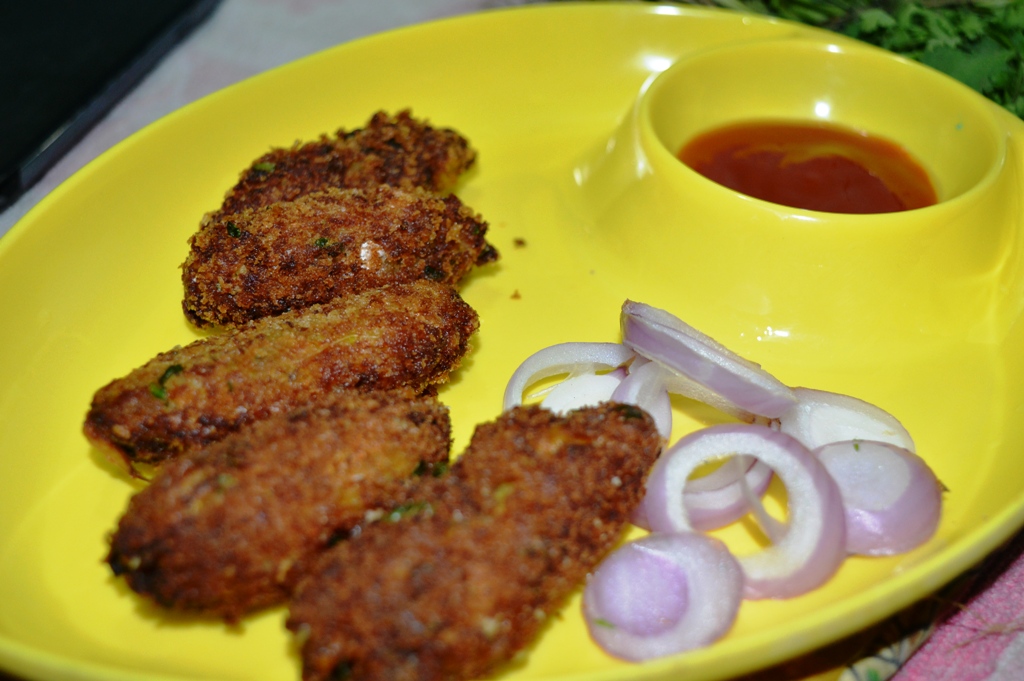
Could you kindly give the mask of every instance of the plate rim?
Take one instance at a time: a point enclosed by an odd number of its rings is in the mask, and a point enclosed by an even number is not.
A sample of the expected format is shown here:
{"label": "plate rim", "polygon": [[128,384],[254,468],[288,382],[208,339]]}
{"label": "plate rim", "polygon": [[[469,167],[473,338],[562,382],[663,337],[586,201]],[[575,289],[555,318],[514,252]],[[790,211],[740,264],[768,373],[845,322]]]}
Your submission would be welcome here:
{"label": "plate rim", "polygon": [[[628,14],[661,14],[663,5],[649,3],[609,2],[605,3],[567,2],[495,8],[406,26],[352,40],[300,58],[250,77],[194,101],[165,115],[115,144],[93,159],[34,205],[0,240],[0,262],[4,261],[33,226],[42,221],[50,210],[92,174],[101,173],[104,165],[124,152],[127,147],[153,135],[199,108],[210,105],[242,88],[256,87],[268,74],[303,68],[309,62],[360,49],[371,42],[396,39],[405,33],[435,30],[440,25],[500,20],[497,15],[508,13],[624,12]],[[928,593],[934,592],[983,559],[1007,540],[1024,524],[1024,494],[1022,490],[1016,501],[964,536],[957,544],[969,544],[972,549],[948,555],[945,549],[918,563],[898,577],[902,580],[934,582]],[[121,668],[59,656],[0,634],[0,665],[33,678],[31,669],[42,668],[55,675],[38,678],[78,677],[120,679],[180,680],[180,676],[148,673],[128,673]],[[760,669],[837,640],[835,635],[822,634],[812,642],[783,646],[775,642],[772,650],[783,651],[769,656],[769,664],[744,665],[737,662],[730,667],[732,673]],[[887,607],[885,613],[862,615],[858,627],[838,626],[843,635],[855,632],[922,598],[892,594],[898,607]],[[689,665],[680,663],[681,656],[646,664],[641,674],[645,678],[684,671]],[[719,9],[670,5],[675,16],[691,17],[728,12]],[[609,670],[598,674],[571,675],[562,678],[622,678],[621,670]],[[745,647],[751,649],[765,646],[761,639],[771,639],[766,633]],[[710,653],[695,651],[686,655],[700,666],[699,660]],[[756,20],[787,24],[792,23],[756,15]],[[1020,136],[1021,130],[1011,130],[1011,135]],[[738,22],[744,16],[734,13]],[[851,601],[846,607],[855,609]]]}

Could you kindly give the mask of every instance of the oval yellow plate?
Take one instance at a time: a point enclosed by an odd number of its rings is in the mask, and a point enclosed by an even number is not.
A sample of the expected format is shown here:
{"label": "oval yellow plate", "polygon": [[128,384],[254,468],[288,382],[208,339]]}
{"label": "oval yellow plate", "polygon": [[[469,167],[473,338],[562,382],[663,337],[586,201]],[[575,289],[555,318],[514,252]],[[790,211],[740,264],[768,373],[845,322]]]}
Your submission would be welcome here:
{"label": "oval yellow plate", "polygon": [[[497,416],[505,382],[520,361],[543,345],[570,340],[618,340],[618,307],[627,296],[666,307],[792,384],[847,392],[882,405],[902,419],[947,487],[943,520],[934,540],[907,555],[878,559],[851,558],[825,587],[795,600],[746,602],[730,635],[706,649],[640,666],[607,658],[587,637],[576,597],[530,650],[526,663],[504,673],[509,679],[719,679],[764,667],[857,631],[940,587],[991,551],[1024,522],[1024,326],[1017,320],[1024,298],[1019,198],[1002,207],[983,244],[964,243],[935,255],[939,236],[899,244],[909,268],[923,258],[958,273],[933,288],[916,282],[908,291],[878,288],[871,270],[805,286],[804,297],[773,308],[771,286],[787,263],[798,278],[810,257],[797,242],[770,255],[775,272],[760,291],[741,242],[710,250],[688,274],[672,266],[675,222],[658,222],[658,211],[637,213],[635,243],[628,232],[600,233],[599,207],[580,175],[614,139],[650,77],[680,58],[724,43],[822,35],[802,27],[728,13],[638,4],[599,4],[496,11],[407,29],[347,44],[268,73],[199,101],[120,144],[54,191],[0,242],[0,668],[31,679],[298,679],[301,671],[278,608],[232,627],[163,614],[128,592],[103,564],[106,538],[136,487],[108,467],[81,435],[81,420],[95,390],[168,348],[197,338],[181,314],[180,266],[202,213],[215,207],[242,168],[268,148],[363,124],[374,111],[404,109],[465,134],[480,152],[480,163],[457,190],[461,198],[487,218],[502,261],[469,279],[462,292],[483,318],[475,349],[442,399],[451,406],[459,452],[475,424]],[[993,112],[1004,128],[1007,150],[999,171],[1022,188],[1021,122]],[[886,230],[867,227],[862,245],[851,221],[833,242],[856,258],[890,247]],[[678,404],[680,431],[714,417],[689,405]],[[979,312],[961,326],[949,315],[930,325],[946,302]],[[860,284],[878,300],[877,308],[858,300],[843,324],[843,307]],[[669,203],[664,213],[679,220],[687,206]],[[724,211],[723,230],[742,217]],[[735,277],[747,281],[739,292],[727,284]],[[899,330],[889,342],[886,319]]]}

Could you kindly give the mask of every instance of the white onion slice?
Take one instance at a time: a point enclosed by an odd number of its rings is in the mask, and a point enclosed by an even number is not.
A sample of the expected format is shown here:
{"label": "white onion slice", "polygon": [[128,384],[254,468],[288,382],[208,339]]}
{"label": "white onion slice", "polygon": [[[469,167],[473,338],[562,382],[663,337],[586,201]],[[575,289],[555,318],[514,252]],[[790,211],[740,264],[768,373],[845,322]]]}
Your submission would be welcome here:
{"label": "white onion slice", "polygon": [[628,373],[610,396],[611,401],[636,405],[651,415],[662,438],[667,441],[671,437],[672,425],[672,410],[670,398],[665,386],[666,370],[657,364],[638,357],[630,365]]}
{"label": "white onion slice", "polygon": [[[681,493],[691,526],[696,530],[707,531],[723,527],[741,518],[752,510],[749,498],[743,489],[744,483],[751,494],[760,497],[765,493],[771,481],[772,469],[752,456],[736,456],[707,475],[689,480]],[[647,530],[652,529],[647,517],[645,497],[637,507],[631,518],[632,523]]]}
{"label": "white onion slice", "polygon": [[847,549],[850,553],[866,555],[890,555],[905,552],[927,541],[936,531],[941,513],[941,486],[933,472],[919,456],[890,443],[856,440],[825,445],[814,452],[838,484],[844,502],[847,528]]}
{"label": "white onion slice", "polygon": [[734,353],[711,338],[667,312],[648,305],[627,300],[623,305],[620,317],[624,344],[643,356],[658,362],[700,384],[740,410],[771,419],[779,417],[797,401],[791,389],[756,364]]}
{"label": "white onion slice", "polygon": [[602,369],[614,369],[626,363],[636,355],[632,351],[619,343],[603,343],[569,342],[550,346],[536,352],[527,358],[515,371],[507,384],[503,399],[503,411],[523,404],[523,394],[528,386],[540,380],[563,373],[577,374]]}
{"label": "white onion slice", "polygon": [[832,576],[845,558],[846,537],[844,511],[839,489],[820,461],[805,447],[792,437],[764,426],[737,424],[721,424],[699,430],[681,439],[661,456],[652,469],[647,482],[647,492],[644,504],[649,524],[654,532],[692,531],[695,527],[679,493],[695,469],[708,462],[728,456],[743,454],[754,456],[770,467],[786,487],[788,498],[788,516],[784,534],[779,541],[760,551],[738,558],[745,575],[744,596],[748,599],[793,597],[820,586]]}
{"label": "white onion slice", "polygon": [[544,407],[558,414],[565,414],[575,409],[595,405],[610,400],[615,391],[627,375],[624,369],[618,369],[605,373],[596,373],[590,372],[570,377],[559,383],[548,391],[541,403]]}
{"label": "white onion slice", "polygon": [[583,611],[590,635],[599,646],[613,656],[632,661],[648,660],[708,645],[727,633],[735,620],[741,601],[743,575],[738,563],[722,542],[709,536],[692,533],[650,535],[622,546],[602,562],[588,580],[583,595]]}
{"label": "white onion slice", "polygon": [[798,401],[780,419],[780,430],[794,437],[813,450],[826,444],[858,439],[887,442],[916,453],[916,447],[908,431],[894,416],[881,408],[852,396],[807,388],[794,388],[794,393]]}

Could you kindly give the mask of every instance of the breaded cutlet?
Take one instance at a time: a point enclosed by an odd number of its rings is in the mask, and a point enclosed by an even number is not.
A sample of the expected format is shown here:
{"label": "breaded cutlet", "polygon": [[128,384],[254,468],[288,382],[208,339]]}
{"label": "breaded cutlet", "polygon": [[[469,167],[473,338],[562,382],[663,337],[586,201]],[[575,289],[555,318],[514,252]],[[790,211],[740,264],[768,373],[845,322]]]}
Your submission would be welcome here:
{"label": "breaded cutlet", "polygon": [[390,284],[425,279],[455,285],[473,268],[497,259],[497,251],[486,241],[487,223],[453,195],[441,197],[419,189],[403,190],[382,185],[371,189],[330,189],[207,222],[190,239],[190,251],[182,267],[184,313],[197,327],[234,325]]}
{"label": "breaded cutlet", "polygon": [[241,175],[237,184],[226,194],[222,206],[211,217],[222,216],[297,198],[302,195],[328,188],[369,188],[383,184],[409,189],[419,187],[438,193],[450,193],[458,180],[476,161],[476,153],[463,136],[451,129],[434,127],[424,120],[413,117],[408,109],[393,115],[380,111],[374,114],[362,129],[338,130],[336,134],[284,148],[275,148],[255,159]]}
{"label": "breaded cutlet", "polygon": [[256,610],[283,602],[316,555],[366,521],[367,513],[385,514],[408,502],[419,476],[447,463],[450,441],[448,410],[431,397],[417,397],[410,390],[367,393],[353,391],[330,395],[327,401],[262,421],[188,456],[182,456],[162,467],[149,486],[132,498],[110,541],[108,564],[133,590],[169,609],[234,621]]}
{"label": "breaded cutlet", "polygon": [[660,438],[651,418],[636,407],[609,403],[558,416],[538,407],[519,407],[476,429],[470,445],[445,478],[425,483],[413,514],[399,523],[370,525],[361,535],[327,550],[296,588],[287,623],[301,645],[304,681],[344,678],[353,681],[452,681],[478,678],[493,672],[522,651],[604,556],[615,546],[642,496],[646,475],[660,451]]}
{"label": "breaded cutlet", "polygon": [[216,441],[250,423],[296,409],[327,393],[349,389],[376,390],[409,387],[418,392],[445,381],[461,361],[478,326],[478,315],[450,286],[425,281],[373,289],[338,301],[255,321],[160,354],[126,376],[113,381],[95,393],[84,423],[85,434],[93,444],[109,453],[116,464],[157,463]]}

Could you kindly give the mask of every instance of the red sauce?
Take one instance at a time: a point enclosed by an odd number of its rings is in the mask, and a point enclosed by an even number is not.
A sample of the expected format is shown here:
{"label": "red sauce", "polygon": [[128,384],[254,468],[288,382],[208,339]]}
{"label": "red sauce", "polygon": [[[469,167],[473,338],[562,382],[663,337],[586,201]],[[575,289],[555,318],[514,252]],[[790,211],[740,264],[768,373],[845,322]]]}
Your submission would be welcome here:
{"label": "red sauce", "polygon": [[891,142],[837,126],[825,124],[753,122],[722,127],[697,136],[681,149],[678,156],[684,163],[711,180],[749,196],[792,207],[837,213],[884,213],[913,209],[935,204],[937,197],[926,172],[903,148]]}

